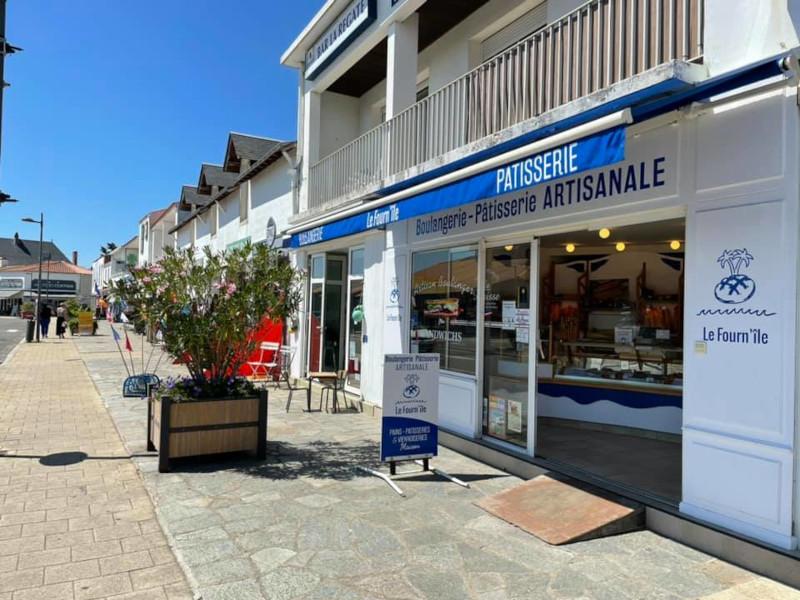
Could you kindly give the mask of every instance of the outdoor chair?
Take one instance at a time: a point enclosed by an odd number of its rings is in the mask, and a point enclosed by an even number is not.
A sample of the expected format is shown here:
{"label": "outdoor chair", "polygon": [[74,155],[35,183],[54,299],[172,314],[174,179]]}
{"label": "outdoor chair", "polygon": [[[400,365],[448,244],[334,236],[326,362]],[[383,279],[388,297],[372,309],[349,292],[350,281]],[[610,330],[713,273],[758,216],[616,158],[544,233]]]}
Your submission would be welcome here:
{"label": "outdoor chair", "polygon": [[296,350],[295,347],[285,345],[281,345],[279,352],[278,382],[276,387],[280,387],[280,381],[285,381],[287,385],[287,388],[290,387],[290,375],[291,367]]}
{"label": "outdoor chair", "polygon": [[257,379],[259,371],[263,371],[263,376],[267,381],[270,375],[274,374],[275,369],[279,363],[279,356],[278,352],[280,348],[280,344],[276,342],[263,342],[259,344],[259,353],[258,360],[254,361],[247,361],[247,364],[250,368],[253,379]]}
{"label": "outdoor chair", "polygon": [[286,381],[288,392],[289,392],[285,410],[288,414],[294,391],[301,391],[307,394],[308,392],[308,387],[312,384],[305,379],[299,378],[292,383],[290,378],[287,373]]}
{"label": "outdoor chair", "polygon": [[325,400],[325,410],[327,411],[331,393],[332,391],[334,397],[333,404],[334,412],[338,411],[338,396],[340,392],[346,407],[350,408],[345,391],[345,382],[347,371],[345,370],[338,370],[336,379],[331,383],[326,383],[322,385],[320,392],[320,411],[322,410],[323,396]]}

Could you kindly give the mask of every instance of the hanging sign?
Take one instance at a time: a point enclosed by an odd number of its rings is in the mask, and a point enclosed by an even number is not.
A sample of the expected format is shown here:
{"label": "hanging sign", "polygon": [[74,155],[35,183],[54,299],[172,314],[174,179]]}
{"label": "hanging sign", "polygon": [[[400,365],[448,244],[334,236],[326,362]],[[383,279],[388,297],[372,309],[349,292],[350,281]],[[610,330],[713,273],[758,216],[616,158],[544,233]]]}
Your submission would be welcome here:
{"label": "hanging sign", "polygon": [[438,447],[438,426],[439,354],[393,354],[385,356],[383,392],[383,408],[381,446],[381,462],[429,458],[437,455]]}
{"label": "hanging sign", "polygon": [[[401,200],[305,231],[292,235],[289,246],[296,248],[383,227],[390,224],[486,199],[485,211],[475,214],[459,211],[443,220],[419,219],[417,236],[420,228],[446,232],[466,229],[477,220],[486,221],[526,215],[532,218],[537,209],[537,197],[527,192],[532,188],[550,181],[568,178],[578,173],[603,167],[623,161],[625,157],[626,131],[624,127],[617,127],[570,143],[540,152],[519,160]],[[591,187],[585,182],[582,188],[575,188],[575,198],[570,204],[591,201]],[[565,203],[564,189],[557,202]]]}
{"label": "hanging sign", "polygon": [[377,14],[377,0],[353,0],[339,15],[329,28],[313,44],[306,54],[305,69],[306,79],[313,80],[350,44],[371,24],[375,21]]}

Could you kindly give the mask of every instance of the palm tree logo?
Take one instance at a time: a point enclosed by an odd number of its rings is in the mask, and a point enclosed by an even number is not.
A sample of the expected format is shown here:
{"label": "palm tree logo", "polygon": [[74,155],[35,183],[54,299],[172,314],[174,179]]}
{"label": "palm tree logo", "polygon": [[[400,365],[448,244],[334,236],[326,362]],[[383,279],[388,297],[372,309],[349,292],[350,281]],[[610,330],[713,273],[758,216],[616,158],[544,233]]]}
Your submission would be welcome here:
{"label": "palm tree logo", "polygon": [[741,273],[742,269],[748,267],[754,258],[745,248],[740,249],[726,250],[718,257],[717,261],[723,269],[727,268],[730,274],[723,277],[715,287],[714,293],[717,300],[725,304],[738,304],[746,302],[753,297],[756,289],[755,281],[745,274]]}

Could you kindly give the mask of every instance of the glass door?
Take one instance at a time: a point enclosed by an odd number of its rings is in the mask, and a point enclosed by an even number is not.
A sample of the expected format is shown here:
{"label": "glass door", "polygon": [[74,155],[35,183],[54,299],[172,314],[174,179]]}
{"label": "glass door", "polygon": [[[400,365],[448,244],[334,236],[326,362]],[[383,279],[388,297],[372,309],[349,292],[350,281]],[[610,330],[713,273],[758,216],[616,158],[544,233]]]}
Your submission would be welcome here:
{"label": "glass door", "polygon": [[348,296],[347,319],[348,326],[347,337],[347,358],[345,386],[356,392],[360,390],[362,341],[364,310],[363,302],[364,290],[364,248],[351,249],[350,255],[348,285]]}
{"label": "glass door", "polygon": [[313,255],[311,260],[309,320],[308,359],[308,371],[337,371],[343,367],[344,357],[342,350],[344,332],[343,321],[345,302],[344,293],[346,256],[329,254],[323,255]]}
{"label": "glass door", "polygon": [[344,357],[342,350],[344,330],[343,324],[344,302],[344,281],[346,259],[343,255],[326,255],[322,333],[322,370],[330,372],[337,371],[343,367]]}
{"label": "glass door", "polygon": [[323,293],[325,270],[325,255],[316,255],[311,257],[310,274],[308,340],[308,371],[316,372],[321,370],[321,346]]}
{"label": "glass door", "polygon": [[529,420],[529,380],[531,369],[531,301],[531,259],[532,245],[526,242],[485,248],[485,275],[483,361],[483,435],[498,440],[532,451],[528,442]]}

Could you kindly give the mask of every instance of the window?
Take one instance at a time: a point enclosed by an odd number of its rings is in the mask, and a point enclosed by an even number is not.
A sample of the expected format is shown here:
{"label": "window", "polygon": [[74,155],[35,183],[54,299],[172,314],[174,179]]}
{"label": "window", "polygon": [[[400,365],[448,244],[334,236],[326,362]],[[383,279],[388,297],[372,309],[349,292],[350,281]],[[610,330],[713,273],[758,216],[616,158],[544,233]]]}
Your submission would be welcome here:
{"label": "window", "polygon": [[478,256],[475,247],[458,247],[415,253],[412,258],[411,315],[411,351],[422,353],[440,353],[440,367],[444,370],[469,374],[475,374],[477,305],[476,301]]}

